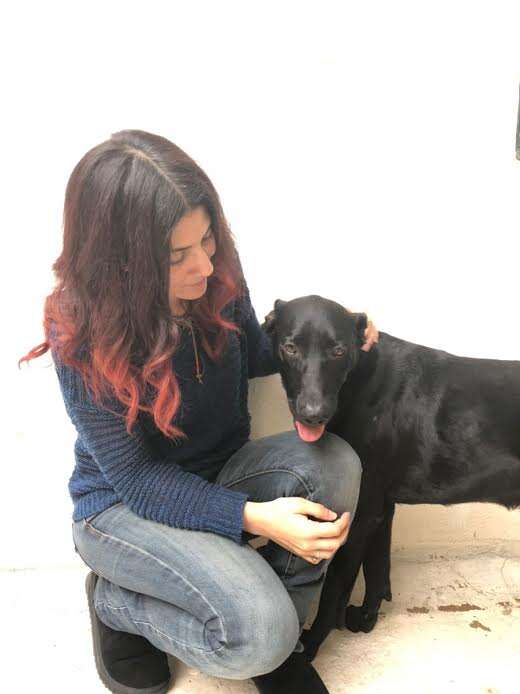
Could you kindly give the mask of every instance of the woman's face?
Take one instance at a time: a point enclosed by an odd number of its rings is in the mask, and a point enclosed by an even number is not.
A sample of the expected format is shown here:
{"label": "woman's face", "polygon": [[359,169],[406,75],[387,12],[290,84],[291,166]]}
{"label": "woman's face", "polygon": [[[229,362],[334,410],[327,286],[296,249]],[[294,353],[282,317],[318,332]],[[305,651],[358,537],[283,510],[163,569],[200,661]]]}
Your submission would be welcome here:
{"label": "woman's face", "polygon": [[210,260],[216,250],[216,242],[211,225],[211,221],[204,207],[199,206],[181,218],[172,230],[170,241],[169,303],[173,315],[182,315],[186,309],[185,301],[196,300],[205,294],[207,287],[207,278],[213,273],[213,266]]}

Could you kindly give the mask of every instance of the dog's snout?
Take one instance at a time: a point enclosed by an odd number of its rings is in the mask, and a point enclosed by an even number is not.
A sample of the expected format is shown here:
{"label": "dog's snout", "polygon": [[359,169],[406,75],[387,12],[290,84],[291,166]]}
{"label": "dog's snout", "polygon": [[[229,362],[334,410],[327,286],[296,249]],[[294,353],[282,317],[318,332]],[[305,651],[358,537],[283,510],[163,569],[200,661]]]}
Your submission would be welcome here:
{"label": "dog's snout", "polygon": [[318,403],[306,402],[300,407],[298,412],[300,421],[309,425],[317,425],[325,423],[327,419],[322,405]]}

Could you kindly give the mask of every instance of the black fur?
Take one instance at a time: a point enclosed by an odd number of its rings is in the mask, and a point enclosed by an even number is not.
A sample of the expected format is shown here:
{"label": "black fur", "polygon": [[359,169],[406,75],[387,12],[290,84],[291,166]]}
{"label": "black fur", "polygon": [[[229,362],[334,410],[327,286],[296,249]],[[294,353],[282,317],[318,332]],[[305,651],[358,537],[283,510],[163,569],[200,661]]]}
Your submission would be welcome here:
{"label": "black fur", "polygon": [[[374,627],[382,599],[391,600],[390,573],[390,553],[392,520],[396,503],[416,504],[427,503],[447,505],[464,502],[493,502],[511,509],[520,505],[520,362],[459,357],[440,350],[417,345],[383,333],[368,353],[361,350],[367,323],[365,314],[353,314],[337,303],[314,295],[285,302],[278,300],[263,326],[272,337],[274,351],[280,361],[281,376],[293,417],[309,425],[326,422],[326,429],[346,439],[360,456],[363,470],[359,503],[346,543],[337,551],[329,567],[316,618],[310,631],[302,633],[310,660],[333,627],[368,632]],[[361,565],[365,576],[366,590],[362,607],[346,606]]]}

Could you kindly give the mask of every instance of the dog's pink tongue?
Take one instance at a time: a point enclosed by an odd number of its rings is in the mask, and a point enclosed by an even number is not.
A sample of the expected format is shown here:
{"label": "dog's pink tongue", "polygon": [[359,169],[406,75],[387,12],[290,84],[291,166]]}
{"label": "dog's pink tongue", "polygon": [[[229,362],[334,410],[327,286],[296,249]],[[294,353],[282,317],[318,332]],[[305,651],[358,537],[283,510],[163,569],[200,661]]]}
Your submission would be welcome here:
{"label": "dog's pink tongue", "polygon": [[301,439],[307,442],[314,442],[320,438],[325,428],[325,425],[311,426],[306,425],[296,420],[295,421],[295,425],[299,435]]}

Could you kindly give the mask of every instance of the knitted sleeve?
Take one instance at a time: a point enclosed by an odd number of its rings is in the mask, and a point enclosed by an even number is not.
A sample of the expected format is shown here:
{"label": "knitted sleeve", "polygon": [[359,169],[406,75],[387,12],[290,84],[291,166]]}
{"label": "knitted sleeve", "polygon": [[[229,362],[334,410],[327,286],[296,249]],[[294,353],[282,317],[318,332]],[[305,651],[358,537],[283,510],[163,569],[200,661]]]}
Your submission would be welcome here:
{"label": "knitted sleeve", "polygon": [[246,336],[248,356],[248,376],[250,379],[255,377],[272,375],[279,372],[279,365],[273,353],[273,348],[271,338],[262,330],[251,302],[249,290],[246,284],[246,289],[241,309],[241,322]]}
{"label": "knitted sleeve", "polygon": [[130,435],[126,430],[126,424],[123,414],[113,414],[90,399],[78,371],[62,363],[52,354],[66,409],[85,449],[91,456],[122,501],[135,513],[141,517],[174,527],[195,530],[210,531],[230,538],[239,544],[248,542],[243,530],[243,510],[249,495],[207,481],[195,474],[185,470],[178,464],[155,459],[148,448],[142,429],[137,421]]}

